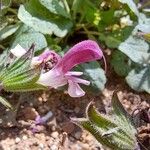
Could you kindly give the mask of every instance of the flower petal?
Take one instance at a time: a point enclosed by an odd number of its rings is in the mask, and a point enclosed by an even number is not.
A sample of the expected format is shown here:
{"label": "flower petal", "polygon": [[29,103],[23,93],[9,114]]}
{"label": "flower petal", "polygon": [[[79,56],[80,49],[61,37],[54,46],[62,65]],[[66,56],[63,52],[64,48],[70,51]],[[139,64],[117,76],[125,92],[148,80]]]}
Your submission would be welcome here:
{"label": "flower petal", "polygon": [[68,71],[65,75],[70,76],[79,76],[83,75],[83,72],[72,71]]}
{"label": "flower petal", "polygon": [[65,75],[61,74],[62,73],[58,71],[60,70],[53,69],[51,70],[46,73],[41,74],[39,79],[38,79],[37,83],[42,85],[51,87],[56,88],[61,87],[59,86],[63,86],[67,84],[67,79],[63,76]]}
{"label": "flower petal", "polygon": [[38,60],[43,60],[41,61],[48,59],[50,57],[54,59],[54,58],[58,60],[60,60],[60,56],[56,53],[53,51],[46,49],[42,54],[38,56]]}
{"label": "flower petal", "polygon": [[78,83],[71,81],[73,80],[68,80],[69,85],[68,90],[68,94],[72,97],[81,97],[85,95],[85,93],[81,88]]}
{"label": "flower petal", "polygon": [[10,50],[11,53],[18,58],[20,57],[26,53],[26,50],[23,48],[18,44],[17,43],[16,47]]}
{"label": "flower petal", "polygon": [[64,56],[60,61],[56,67],[57,67],[61,68],[64,73],[65,73],[70,70],[76,65],[80,64],[81,63],[97,60],[102,58],[103,56],[102,50],[100,48],[96,42],[91,40],[87,40],[83,41],[77,44],[70,49]]}
{"label": "flower petal", "polygon": [[89,81],[75,77],[71,77],[73,81],[78,83],[86,85],[90,85],[90,81]]}

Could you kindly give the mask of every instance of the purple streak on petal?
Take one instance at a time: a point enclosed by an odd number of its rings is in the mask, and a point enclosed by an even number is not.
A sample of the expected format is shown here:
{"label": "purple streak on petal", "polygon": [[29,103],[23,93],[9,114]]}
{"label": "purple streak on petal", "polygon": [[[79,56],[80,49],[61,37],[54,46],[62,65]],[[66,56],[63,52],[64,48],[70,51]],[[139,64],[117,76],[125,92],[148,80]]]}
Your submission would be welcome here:
{"label": "purple streak on petal", "polygon": [[87,41],[83,41],[77,44],[70,49],[64,56],[56,66],[57,67],[62,69],[63,73],[65,73],[70,70],[76,65],[87,62],[97,60],[102,58],[103,56],[102,50],[100,48],[96,42],[91,40],[85,40]]}

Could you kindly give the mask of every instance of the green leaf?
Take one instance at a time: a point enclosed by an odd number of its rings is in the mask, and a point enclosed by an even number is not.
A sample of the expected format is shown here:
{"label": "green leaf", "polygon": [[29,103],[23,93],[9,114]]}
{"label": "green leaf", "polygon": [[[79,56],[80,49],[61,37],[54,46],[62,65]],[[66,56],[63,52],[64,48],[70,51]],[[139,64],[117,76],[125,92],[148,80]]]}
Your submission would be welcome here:
{"label": "green leaf", "polygon": [[86,115],[88,119],[99,127],[105,129],[113,128],[117,127],[115,123],[111,120],[108,118],[108,116],[100,114],[96,109],[93,104],[93,102],[89,103],[89,104],[86,109]]}
{"label": "green leaf", "polygon": [[119,46],[120,42],[118,39],[112,36],[107,36],[105,41],[107,46],[111,48],[117,48]]}
{"label": "green leaf", "polygon": [[[114,94],[112,102],[115,115],[114,117],[108,117],[100,114],[95,108],[92,103],[89,104],[86,110],[86,118],[72,118],[72,121],[76,124],[88,131],[102,144],[114,150],[122,150],[126,149],[130,150],[135,149],[136,145],[136,140],[135,133],[136,133],[134,128],[131,124],[130,119],[126,118],[126,113],[123,107],[119,101],[117,96],[118,95]],[[128,122],[129,124],[126,123]],[[117,120],[116,118],[117,116]],[[130,131],[129,129],[130,127]]]}
{"label": "green leaf", "polygon": [[35,50],[37,51],[47,47],[47,43],[46,39],[42,33],[37,32],[33,29],[24,25],[22,25],[18,31],[12,44],[11,49],[15,47],[18,43],[20,45],[25,49],[29,49],[32,44],[34,43],[35,45]]}
{"label": "green leaf", "polygon": [[83,71],[81,72],[84,72],[84,78],[90,81],[90,83],[89,87],[86,87],[86,89],[95,93],[96,93],[103,90],[106,82],[106,78],[104,70],[100,68],[100,66],[98,62],[89,62],[91,63],[87,63],[80,65],[79,69]]}
{"label": "green leaf", "polygon": [[34,51],[34,47],[32,46],[24,55],[19,58],[18,58],[12,63],[3,69],[0,74],[0,78],[2,86],[6,91],[18,91],[16,92],[30,91],[42,89],[45,89],[45,87],[36,83],[39,78],[39,77],[41,73],[41,67],[40,65],[35,68],[31,68],[30,66]]}
{"label": "green leaf", "polygon": [[131,88],[137,91],[145,91],[149,93],[150,93],[150,67],[139,67],[141,68],[136,68],[131,71],[126,78],[127,83],[128,83]]}
{"label": "green leaf", "polygon": [[121,126],[124,131],[129,132],[130,132],[131,136],[132,138],[132,136],[134,137],[136,133],[136,130],[134,129],[131,117],[126,111],[123,106],[119,100],[116,92],[114,92],[113,95],[112,99],[112,103],[113,111],[115,115],[115,121],[117,122],[118,126]]}
{"label": "green leaf", "polygon": [[7,26],[1,30],[0,31],[0,41],[4,40],[5,39],[15,33],[18,29],[20,25],[18,24],[14,24],[16,25],[11,25]]}
{"label": "green leaf", "polygon": [[129,72],[131,69],[129,62],[129,61],[126,55],[125,55],[121,52],[117,50],[113,52],[112,57],[111,64],[113,67],[116,73],[121,76],[127,76]]}
{"label": "green leaf", "polygon": [[140,21],[139,19],[139,24],[137,25],[137,29],[145,33],[150,33],[150,18],[147,18],[144,14],[140,14],[141,16]]}
{"label": "green leaf", "polygon": [[1,103],[6,107],[12,110],[14,110],[13,106],[4,98],[0,96],[0,103]]}
{"label": "green leaf", "polygon": [[64,5],[63,5],[62,1],[56,0],[39,0],[40,3],[51,12],[55,14],[63,16],[67,18],[70,18],[70,13],[69,15],[65,9]]}
{"label": "green leaf", "polygon": [[59,37],[63,37],[67,34],[69,30],[72,26],[72,22],[68,19],[60,16],[57,16],[53,14],[47,9],[37,1],[35,0],[29,0],[31,1],[24,6],[22,4],[19,9],[18,15],[19,19],[27,25],[33,28],[37,31],[41,32],[44,34],[54,34]]}
{"label": "green leaf", "polygon": [[140,14],[136,5],[134,1],[132,0],[119,0],[121,3],[126,4],[127,4],[129,8],[133,11],[136,16],[139,17],[140,15]]}
{"label": "green leaf", "polygon": [[[104,131],[99,128],[96,126],[91,122],[87,119],[82,118],[80,119],[81,118],[76,119],[72,118],[73,123],[74,123],[86,130],[92,134],[97,140],[98,141],[102,144],[114,150],[116,149],[114,148],[118,148],[116,145],[111,142],[109,142],[105,139],[107,138],[108,140],[107,136],[105,137],[106,136],[102,136],[102,135]],[[123,149],[119,149],[117,150],[121,150]],[[117,143],[118,145],[120,144],[118,143]]]}
{"label": "green leaf", "polygon": [[140,64],[144,64],[147,63],[145,64],[149,63],[150,54],[149,51],[149,47],[148,43],[144,41],[144,40],[134,36],[130,36],[126,41],[120,44],[119,49],[121,51],[125,54],[133,61]]}
{"label": "green leaf", "polygon": [[[99,39],[100,41],[104,41],[106,45],[110,48],[118,48],[119,45],[128,38],[131,33],[133,29],[133,27],[129,26],[125,27],[123,29],[119,28],[118,29],[111,32],[110,33],[106,32],[100,33]],[[110,24],[109,22],[108,24]]]}
{"label": "green leaf", "polygon": [[7,50],[5,51],[1,54],[0,55],[0,71],[3,70],[4,66],[6,62],[6,59],[8,54]]}

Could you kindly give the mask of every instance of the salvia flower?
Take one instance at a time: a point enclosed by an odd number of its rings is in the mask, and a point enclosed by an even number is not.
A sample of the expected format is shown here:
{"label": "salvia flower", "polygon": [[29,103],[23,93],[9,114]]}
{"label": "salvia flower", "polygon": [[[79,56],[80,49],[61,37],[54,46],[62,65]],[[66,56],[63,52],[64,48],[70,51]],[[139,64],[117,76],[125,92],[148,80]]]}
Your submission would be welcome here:
{"label": "salvia flower", "polygon": [[[85,95],[85,93],[81,88],[79,84],[89,85],[90,83],[89,81],[79,78],[83,73],[84,72],[71,71],[76,65],[87,62],[98,60],[102,58],[103,57],[104,59],[102,51],[96,42],[91,40],[86,40],[77,44],[70,49],[62,58],[57,54],[53,51],[47,50],[37,57],[34,57],[32,61],[31,66],[33,66],[39,63],[44,62],[44,68],[37,83],[46,86],[53,88],[57,88],[65,85],[68,84],[68,94],[72,97],[80,97]],[[18,49],[18,47],[10,51],[16,56],[19,54],[16,55],[15,49]],[[20,51],[22,51],[22,48],[20,48]],[[20,56],[23,52],[20,52]]]}

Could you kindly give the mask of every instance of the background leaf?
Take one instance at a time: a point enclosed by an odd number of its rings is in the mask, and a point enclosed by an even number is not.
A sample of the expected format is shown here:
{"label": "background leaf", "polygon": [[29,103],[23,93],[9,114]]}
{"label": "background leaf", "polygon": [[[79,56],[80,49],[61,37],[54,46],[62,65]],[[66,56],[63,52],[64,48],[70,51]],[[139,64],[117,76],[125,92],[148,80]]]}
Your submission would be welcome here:
{"label": "background leaf", "polygon": [[11,49],[15,47],[17,44],[21,45],[25,50],[26,48],[26,50],[30,48],[30,47],[34,42],[35,46],[35,50],[37,51],[47,47],[47,43],[46,39],[43,34],[40,33],[35,31],[35,30],[27,26],[23,25],[19,28],[19,29],[16,36],[15,35],[15,39],[14,39],[12,44]]}
{"label": "background leaf", "polygon": [[33,0],[29,0],[31,1],[26,5],[25,6],[21,5],[19,9],[18,15],[19,19],[27,25],[33,28],[37,31],[41,32],[44,34],[54,34],[59,37],[63,37],[67,34],[69,29],[72,27],[72,23],[70,20],[63,17],[58,16],[54,15],[47,9],[37,1]]}
{"label": "background leaf", "polygon": [[137,7],[134,1],[132,0],[118,0],[122,3],[125,4],[127,4],[130,9],[135,13],[135,16],[136,14],[138,18],[140,15]]}
{"label": "background leaf", "polygon": [[1,30],[0,31],[0,41],[4,40],[5,39],[15,33],[18,29],[20,25],[18,24],[14,24],[16,25],[11,25],[7,26]]}
{"label": "background leaf", "polygon": [[63,1],[55,0],[39,0],[39,2],[51,12],[55,14],[63,16],[67,18],[70,18],[70,13],[69,15],[65,8],[63,3],[61,2]]}
{"label": "background leaf", "polygon": [[150,67],[138,67],[140,68],[136,68],[131,71],[126,78],[127,83],[129,84],[131,88],[137,91],[145,91],[149,93],[150,93]]}
{"label": "background leaf", "polygon": [[131,66],[129,65],[131,65],[129,60],[128,59],[126,55],[125,55],[121,52],[117,50],[113,52],[112,57],[111,64],[113,67],[116,73],[120,76],[127,76],[130,70],[131,70]]}
{"label": "background leaf", "polygon": [[79,68],[83,73],[84,71],[84,78],[90,81],[90,85],[87,87],[85,88],[89,91],[93,91],[92,92],[96,93],[103,90],[106,82],[106,78],[104,70],[100,68],[100,66],[98,62],[89,62],[91,63],[86,63],[79,66]]}
{"label": "background leaf", "polygon": [[132,36],[130,36],[126,41],[120,44],[119,49],[121,51],[124,53],[133,61],[140,64],[144,64],[144,63],[148,62],[150,56],[149,49],[149,45],[142,39]]}

